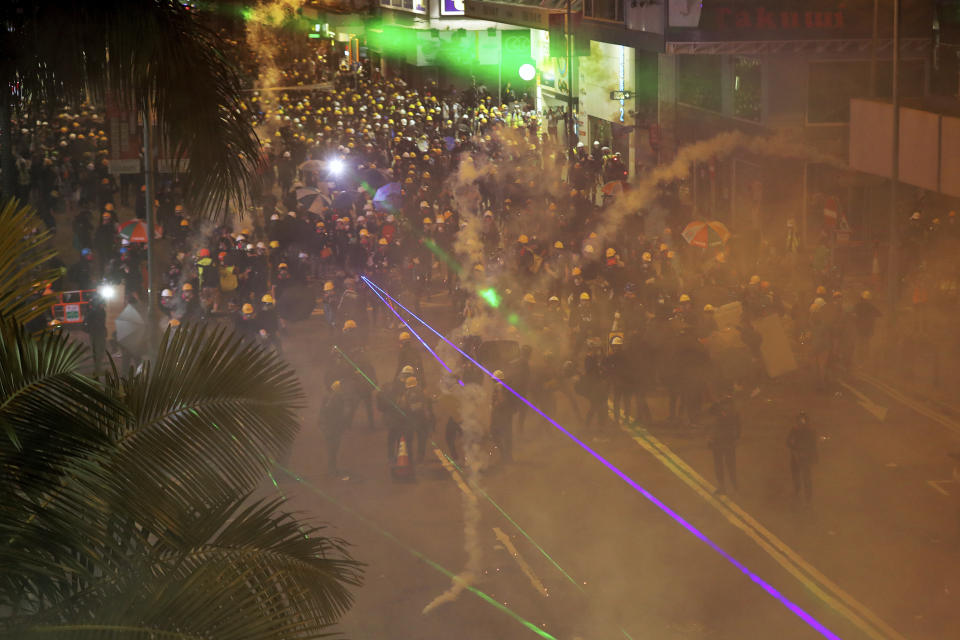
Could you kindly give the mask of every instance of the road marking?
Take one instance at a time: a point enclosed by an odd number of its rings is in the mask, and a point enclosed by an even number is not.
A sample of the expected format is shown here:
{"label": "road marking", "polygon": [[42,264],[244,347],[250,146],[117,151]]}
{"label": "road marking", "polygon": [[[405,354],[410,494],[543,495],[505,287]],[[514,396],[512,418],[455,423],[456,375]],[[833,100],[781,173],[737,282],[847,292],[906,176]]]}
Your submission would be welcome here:
{"label": "road marking", "polygon": [[946,480],[926,480],[927,484],[936,491],[946,496],[951,494],[939,485],[947,484],[953,484],[955,481],[951,479]]}
{"label": "road marking", "polygon": [[960,424],[944,415],[923,405],[876,378],[861,371],[856,371],[855,376],[869,383],[882,391],[905,406],[926,417],[940,424],[955,433],[960,434]]}
{"label": "road marking", "polygon": [[803,559],[799,555],[727,497],[720,499],[714,495],[715,488],[664,444],[639,426],[633,429],[625,426],[624,430],[628,432],[638,444],[656,458],[708,503],[719,511],[727,520],[755,542],[779,564],[805,586],[818,598],[847,619],[874,640],[896,639],[905,640],[904,637]]}
{"label": "road marking", "polygon": [[534,589],[544,597],[549,597],[549,593],[540,580],[536,576],[531,568],[520,554],[513,544],[508,535],[503,532],[499,527],[493,527],[494,534],[497,538],[504,546],[517,563],[521,570],[527,577]]}
{"label": "road marking", "polygon": [[439,449],[434,449],[435,454],[443,466],[450,474],[457,485],[466,496],[473,501],[477,500],[476,496],[466,483],[460,473],[456,470]]}
{"label": "road marking", "polygon": [[880,421],[885,421],[888,410],[886,407],[877,404],[864,394],[855,388],[845,382],[840,381],[840,384],[849,391],[856,396],[860,405]]}

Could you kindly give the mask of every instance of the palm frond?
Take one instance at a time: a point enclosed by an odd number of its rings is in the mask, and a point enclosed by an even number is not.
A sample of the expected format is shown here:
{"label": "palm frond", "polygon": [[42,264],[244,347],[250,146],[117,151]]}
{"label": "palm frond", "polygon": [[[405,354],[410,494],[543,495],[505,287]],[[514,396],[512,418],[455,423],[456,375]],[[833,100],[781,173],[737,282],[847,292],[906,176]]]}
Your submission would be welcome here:
{"label": "palm frond", "polygon": [[0,469],[7,473],[0,491],[15,491],[30,495],[47,492],[60,483],[56,479],[50,484],[41,480],[60,477],[62,464],[92,451],[102,450],[110,441],[107,425],[115,423],[123,409],[102,386],[77,371],[87,354],[87,349],[61,332],[46,332],[38,336],[30,336],[21,324],[12,319],[0,318],[0,428],[13,446],[0,447]]}
{"label": "palm frond", "polygon": [[0,448],[0,567],[0,605],[15,606],[51,589],[68,575],[80,576],[89,570],[82,551],[108,542],[102,519],[97,516],[111,492],[116,493],[104,468],[112,442],[110,426],[116,424],[124,409],[106,388],[76,371],[86,356],[86,348],[57,331],[31,336],[16,320],[0,318],[0,430],[9,443]]}
{"label": "palm frond", "polygon": [[185,325],[163,336],[157,359],[131,378],[114,381],[131,416],[118,435],[112,469],[128,483],[129,508],[140,514],[137,518],[162,517],[163,512],[180,513],[181,505],[192,507],[221,503],[246,494],[262,480],[271,464],[291,446],[300,425],[295,411],[304,396],[292,369],[273,352],[251,344],[227,329]]}
{"label": "palm frond", "polygon": [[59,269],[47,267],[47,262],[57,254],[51,241],[51,234],[29,206],[23,206],[14,198],[5,202],[0,210],[0,306],[0,315],[24,323],[44,313],[53,301],[53,297],[41,295],[45,286],[62,275]]}
{"label": "palm frond", "polygon": [[281,501],[275,499],[247,503],[242,499],[194,515],[189,539],[165,540],[163,535],[156,536],[149,565],[153,569],[147,577],[140,571],[128,572],[115,581],[102,581],[95,590],[61,608],[45,611],[44,618],[87,619],[83,626],[33,621],[25,630],[37,637],[64,635],[83,629],[108,638],[142,638],[149,631],[157,633],[155,637],[241,639],[269,637],[278,640],[326,637],[329,629],[353,603],[349,587],[361,584],[361,564],[350,558],[342,541],[322,536],[322,528],[306,524],[280,510]]}

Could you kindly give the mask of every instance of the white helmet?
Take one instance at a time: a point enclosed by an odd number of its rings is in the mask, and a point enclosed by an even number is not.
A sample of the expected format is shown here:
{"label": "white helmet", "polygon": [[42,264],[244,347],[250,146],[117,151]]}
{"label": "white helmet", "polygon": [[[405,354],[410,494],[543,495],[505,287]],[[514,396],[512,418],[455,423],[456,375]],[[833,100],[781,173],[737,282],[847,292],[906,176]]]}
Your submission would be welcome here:
{"label": "white helmet", "polygon": [[161,292],[161,297],[172,297],[173,295],[172,291],[169,289],[163,289]]}

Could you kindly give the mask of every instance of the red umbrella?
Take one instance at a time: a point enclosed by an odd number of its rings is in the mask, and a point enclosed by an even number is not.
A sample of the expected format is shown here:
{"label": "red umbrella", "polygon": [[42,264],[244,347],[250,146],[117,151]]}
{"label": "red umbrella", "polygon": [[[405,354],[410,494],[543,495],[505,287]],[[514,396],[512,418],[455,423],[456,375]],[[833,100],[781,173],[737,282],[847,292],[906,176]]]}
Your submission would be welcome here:
{"label": "red umbrella", "polygon": [[723,246],[730,237],[730,233],[724,224],[718,221],[695,221],[688,224],[682,233],[683,238],[692,246],[702,248]]}
{"label": "red umbrella", "polygon": [[612,181],[606,183],[602,188],[603,195],[608,196],[616,196],[620,195],[623,191],[623,185],[622,181]]}
{"label": "red umbrella", "polygon": [[119,235],[123,238],[127,239],[129,242],[146,243],[148,239],[146,223],[142,220],[138,219],[134,219],[123,224],[119,230]]}

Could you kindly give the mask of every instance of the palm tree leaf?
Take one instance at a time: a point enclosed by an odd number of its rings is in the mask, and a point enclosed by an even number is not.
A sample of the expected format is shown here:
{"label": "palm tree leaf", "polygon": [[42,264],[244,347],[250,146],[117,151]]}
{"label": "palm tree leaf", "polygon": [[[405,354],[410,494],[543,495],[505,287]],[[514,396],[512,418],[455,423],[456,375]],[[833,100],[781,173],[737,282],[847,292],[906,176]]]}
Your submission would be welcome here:
{"label": "palm tree leaf", "polygon": [[[112,470],[127,481],[129,508],[140,514],[139,518],[162,518],[165,511],[179,515],[182,507],[217,504],[245,495],[261,481],[274,459],[279,458],[292,443],[299,426],[296,409],[304,396],[292,369],[273,352],[249,343],[231,331],[199,325],[184,325],[163,337],[157,359],[131,378],[114,381],[131,415],[118,435]],[[173,519],[164,519],[163,527],[173,526]]]}
{"label": "palm tree leaf", "polygon": [[16,199],[9,199],[0,209],[0,284],[0,315],[24,323],[44,313],[53,301],[53,296],[42,296],[44,287],[62,275],[59,269],[47,267],[46,263],[56,254],[51,241],[51,234],[29,206],[21,206]]}
{"label": "palm tree leaf", "polygon": [[[145,630],[156,631],[160,638],[173,631],[188,637],[240,639],[270,637],[278,640],[325,637],[329,628],[353,602],[348,587],[361,584],[361,564],[351,559],[342,540],[321,536],[322,528],[302,523],[288,513],[280,512],[281,500],[273,499],[249,503],[241,499],[194,514],[188,537],[173,540],[156,537],[150,559],[116,580],[105,580],[65,606],[43,612],[44,619],[86,617],[86,625],[42,625],[33,619],[26,629],[40,636],[65,634],[82,629],[97,633],[94,637],[140,638]],[[147,565],[156,568],[147,576]]]}
{"label": "palm tree leaf", "polygon": [[62,475],[62,465],[89,452],[100,451],[110,443],[107,425],[113,424],[124,410],[100,384],[76,371],[87,355],[86,348],[59,332],[49,332],[33,337],[16,321],[0,317],[0,427],[13,446],[0,448],[0,468],[6,473],[0,494],[6,491],[18,491],[28,495],[49,491]]}

